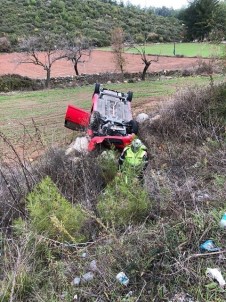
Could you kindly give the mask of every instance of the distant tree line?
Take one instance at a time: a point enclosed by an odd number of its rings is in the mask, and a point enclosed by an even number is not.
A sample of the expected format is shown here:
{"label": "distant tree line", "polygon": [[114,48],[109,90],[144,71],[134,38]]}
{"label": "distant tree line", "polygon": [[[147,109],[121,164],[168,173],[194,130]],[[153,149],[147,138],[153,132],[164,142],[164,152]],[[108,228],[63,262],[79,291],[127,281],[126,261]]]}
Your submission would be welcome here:
{"label": "distant tree line", "polygon": [[111,32],[112,28],[119,27],[123,29],[126,42],[131,40],[136,43],[163,42],[188,41],[221,40],[225,38],[226,28],[226,1],[212,0],[194,0],[190,2],[188,7],[177,10],[163,6],[158,8],[151,7],[142,9],[129,3],[126,6],[122,1],[110,0],[63,0],[1,0],[0,19],[0,52],[17,51],[21,40],[25,37],[40,35],[44,32],[47,31],[59,37],[65,37],[71,39],[78,39],[84,37],[97,47],[108,46],[111,44]]}
{"label": "distant tree line", "polygon": [[[86,37],[94,45],[98,47],[111,45],[111,29],[117,27],[121,27],[125,33],[126,41],[131,39],[139,43],[143,42],[147,36],[150,42],[167,42],[174,41],[175,35],[179,41],[184,37],[181,36],[182,28],[182,21],[172,16],[163,16],[161,13],[157,14],[151,9],[142,9],[138,6],[130,5],[132,4],[124,5],[122,1],[110,0],[46,0],[1,0],[0,19],[0,38],[6,38],[8,41],[8,51],[16,51],[20,41],[25,37],[39,35],[45,31],[51,32],[55,35],[68,37],[71,39],[75,38]],[[5,51],[6,47],[0,48],[0,51]]]}
{"label": "distant tree line", "polygon": [[[79,63],[84,62],[89,59],[92,49],[97,46],[112,46],[116,65],[123,77],[126,63],[123,53],[125,45],[135,47],[140,55],[144,65],[142,79],[145,80],[146,73],[152,62],[158,60],[148,58],[145,47],[148,42],[170,42],[199,40],[220,41],[225,38],[226,30],[226,1],[212,0],[193,0],[188,7],[180,10],[165,7],[159,8],[142,8],[130,4],[124,5],[122,1],[119,3],[115,0],[41,0],[1,0],[0,23],[0,52],[19,51],[25,54],[24,58],[18,63],[29,63],[41,66],[46,72],[46,86],[49,87],[51,75],[51,69],[54,62],[64,58],[72,62],[76,75],[79,75]],[[39,51],[44,51],[46,57],[44,61],[39,58]]]}
{"label": "distant tree line", "polygon": [[181,10],[177,17],[182,20],[185,25],[186,29],[186,33],[185,38],[188,41],[196,40],[201,41],[207,40],[211,41],[215,41],[215,40],[219,41],[226,38],[226,1],[212,0],[195,0],[185,9]]}

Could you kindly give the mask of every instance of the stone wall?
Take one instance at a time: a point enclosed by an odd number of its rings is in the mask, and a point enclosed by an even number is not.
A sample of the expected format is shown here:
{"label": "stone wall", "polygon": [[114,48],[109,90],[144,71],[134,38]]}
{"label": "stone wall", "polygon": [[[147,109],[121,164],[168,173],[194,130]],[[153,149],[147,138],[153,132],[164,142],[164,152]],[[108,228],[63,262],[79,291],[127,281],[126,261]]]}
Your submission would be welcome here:
{"label": "stone wall", "polygon": [[[51,81],[51,86],[52,88],[61,87],[73,87],[87,85],[97,83],[105,84],[108,83],[128,82],[135,82],[140,81],[141,77],[141,73],[125,73],[123,79],[121,74],[117,73],[101,73],[99,74],[83,74],[78,76],[62,77],[52,78]],[[181,76],[181,71],[175,70],[177,71],[168,71],[164,70],[160,72],[158,72],[148,73],[146,77],[147,80],[158,79],[163,76]]]}
{"label": "stone wall", "polygon": [[[141,73],[125,73],[123,79],[121,73],[102,73],[98,74],[84,74],[77,76],[59,77],[55,78],[51,78],[51,88],[56,88],[75,87],[93,84],[96,83],[105,84],[109,83],[130,82],[137,82],[141,80]],[[36,80],[14,74],[15,75],[6,75],[0,77],[0,91],[3,92],[17,91],[28,90],[26,91],[35,90],[41,90],[45,88],[45,81],[43,78],[42,80],[38,79]],[[146,78],[148,80],[156,80],[171,76],[187,76],[191,74],[189,73],[185,75],[180,71],[172,71],[164,70],[160,72],[147,73]]]}

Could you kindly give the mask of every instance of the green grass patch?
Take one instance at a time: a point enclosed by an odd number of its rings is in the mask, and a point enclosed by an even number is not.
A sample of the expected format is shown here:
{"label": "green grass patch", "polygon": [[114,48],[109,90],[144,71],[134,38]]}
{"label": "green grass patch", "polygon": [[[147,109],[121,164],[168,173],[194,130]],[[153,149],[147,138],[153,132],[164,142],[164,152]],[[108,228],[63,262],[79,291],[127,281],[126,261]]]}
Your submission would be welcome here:
{"label": "green grass patch", "polygon": [[[188,57],[206,57],[219,56],[223,55],[223,53],[225,46],[223,45],[219,45],[207,43],[182,43],[176,42],[175,45],[175,55],[178,55]],[[146,50],[146,54],[159,55],[174,56],[174,43],[153,43],[155,44],[150,44],[146,45],[145,50]],[[126,51],[126,52],[131,53],[138,53],[138,52],[135,48],[131,48]],[[111,50],[111,48],[102,48],[102,50]]]}
{"label": "green grass patch", "polygon": [[[47,144],[64,141],[65,137],[72,135],[72,131],[64,127],[64,119],[67,106],[71,104],[87,110],[91,109],[91,101],[94,85],[80,87],[27,92],[16,92],[0,95],[0,129],[12,142],[17,144],[21,142],[21,138],[24,134],[25,127],[27,132],[31,136],[35,135],[37,129],[33,126],[33,121],[42,134],[42,138]],[[132,103],[132,111],[133,107],[153,99],[159,100],[160,98],[169,96],[173,94],[178,90],[188,86],[199,85],[205,85],[209,84],[209,77],[197,76],[199,77],[173,78],[169,78],[142,82],[130,83],[117,83],[105,84],[102,86],[112,89],[124,92],[133,91],[134,95]],[[223,81],[223,76],[218,75],[213,77],[215,82]],[[0,148],[2,148],[1,143]]]}

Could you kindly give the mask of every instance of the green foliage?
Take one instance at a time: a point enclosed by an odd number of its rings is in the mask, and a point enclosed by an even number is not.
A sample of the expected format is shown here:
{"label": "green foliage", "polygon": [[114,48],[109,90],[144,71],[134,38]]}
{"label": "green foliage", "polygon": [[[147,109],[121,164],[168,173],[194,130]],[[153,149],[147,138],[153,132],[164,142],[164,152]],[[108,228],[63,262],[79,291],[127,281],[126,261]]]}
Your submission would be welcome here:
{"label": "green foliage", "polygon": [[103,152],[99,158],[99,165],[101,169],[102,175],[106,183],[108,183],[113,180],[116,175],[118,168],[117,170],[118,160],[118,152],[114,150],[107,150]]}
{"label": "green foliage", "polygon": [[191,2],[188,8],[183,11],[180,16],[184,22],[187,28],[187,39],[190,40],[197,39],[202,41],[210,35],[211,30],[222,29],[223,27],[221,21],[224,20],[225,16],[223,16],[222,10],[219,9],[219,0],[196,0]]}
{"label": "green foliage", "polygon": [[[24,297],[29,296],[32,291],[33,283],[33,279],[31,274],[24,266],[20,266],[19,270],[20,271],[16,272],[16,276],[14,282],[15,282],[15,286],[14,290],[16,291],[17,301],[24,301]],[[11,271],[7,276],[4,281],[8,283],[5,286],[5,291],[4,296],[0,298],[2,302],[6,302],[10,301],[10,296],[9,285],[11,285],[12,281],[13,281],[15,272]]]}
{"label": "green foliage", "polygon": [[0,297],[2,302],[7,302],[11,300],[16,301],[59,301],[59,296],[65,291],[65,297],[68,301],[72,301],[72,291],[71,286],[65,273],[66,267],[65,263],[59,259],[62,255],[62,247],[58,248],[58,245],[53,246],[52,242],[47,238],[44,239],[31,229],[29,223],[21,220],[16,220],[14,223],[13,231],[14,229],[13,237],[11,237],[12,244],[8,244],[6,239],[4,243],[5,243],[4,253],[1,254],[1,264],[4,272],[1,276],[1,290]]}
{"label": "green foliage", "polygon": [[150,32],[147,37],[147,41],[150,42],[158,42],[159,40],[159,35],[157,33],[151,32]]}
{"label": "green foliage", "polygon": [[225,186],[226,182],[226,177],[225,175],[221,175],[215,174],[214,177],[214,183],[216,187],[217,188],[221,189],[222,188]]}
{"label": "green foliage", "polygon": [[[70,35],[74,35],[75,32],[79,32],[91,40],[98,46],[105,46],[110,45],[110,41],[111,37],[110,32],[115,27],[122,27],[129,37],[142,33],[154,31],[158,33],[161,27],[164,41],[172,41],[175,33],[179,34],[182,28],[181,22],[176,19],[174,20],[170,17],[164,17],[155,15],[152,11],[129,5],[127,6],[121,5],[111,1],[106,2],[99,0],[92,1],[86,0],[81,1],[77,0],[53,1],[46,2],[46,0],[24,0],[15,2],[14,0],[1,0],[1,16],[0,33],[4,33],[10,41],[15,40],[15,35],[19,38],[33,36],[39,32],[50,31],[60,36]],[[169,27],[172,31],[167,33]],[[11,43],[13,47],[16,45]]]}
{"label": "green foliage", "polygon": [[56,186],[49,177],[47,177],[41,181],[39,185],[35,187],[33,191],[27,196],[27,207],[30,215],[32,227],[40,234],[44,234],[50,238],[60,241],[82,242],[86,237],[81,233],[81,229],[84,225],[86,219],[84,213],[79,205],[75,206],[71,205],[65,198],[61,196]]}
{"label": "green foliage", "polygon": [[117,175],[113,181],[107,185],[103,195],[101,195],[97,206],[98,211],[101,218],[106,223],[111,225],[115,227],[120,227],[125,226],[131,223],[137,223],[143,221],[148,214],[151,204],[147,193],[139,181],[134,175],[132,170],[128,169],[128,170],[119,175]]}
{"label": "green foliage", "polygon": [[5,75],[0,77],[0,91],[6,92],[16,90],[27,90],[32,89],[35,85],[33,80],[27,77],[23,77],[18,75],[13,75]]}
{"label": "green foliage", "polygon": [[225,85],[221,85],[219,88],[212,91],[213,96],[208,99],[210,99],[209,110],[203,113],[203,120],[206,125],[208,124],[210,119],[213,126],[214,124],[217,130],[218,137],[225,137],[226,114],[226,89]]}
{"label": "green foliage", "polygon": [[[161,43],[154,43],[152,44],[146,44],[145,49],[146,54],[151,54],[172,56],[174,52],[174,45],[175,47],[175,55],[177,55],[189,57],[206,57],[221,56],[224,54],[223,51],[223,45],[219,45],[207,43],[174,43]],[[128,51],[130,53],[135,53],[138,51],[137,50],[133,48],[129,48]],[[154,37],[151,32],[151,38]],[[149,41],[149,36],[148,39]]]}

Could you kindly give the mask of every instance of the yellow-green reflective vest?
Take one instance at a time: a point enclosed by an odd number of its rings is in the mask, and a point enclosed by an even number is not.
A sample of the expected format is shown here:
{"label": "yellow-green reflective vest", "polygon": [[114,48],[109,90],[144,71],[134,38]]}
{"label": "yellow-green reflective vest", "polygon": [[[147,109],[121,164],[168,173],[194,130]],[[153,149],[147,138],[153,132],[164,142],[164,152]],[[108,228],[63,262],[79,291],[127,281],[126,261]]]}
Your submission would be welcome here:
{"label": "yellow-green reflective vest", "polygon": [[144,164],[143,159],[144,155],[146,154],[146,150],[144,150],[141,146],[138,151],[134,153],[131,149],[131,147],[130,147],[126,150],[125,163],[132,166],[137,167],[143,164]]}

